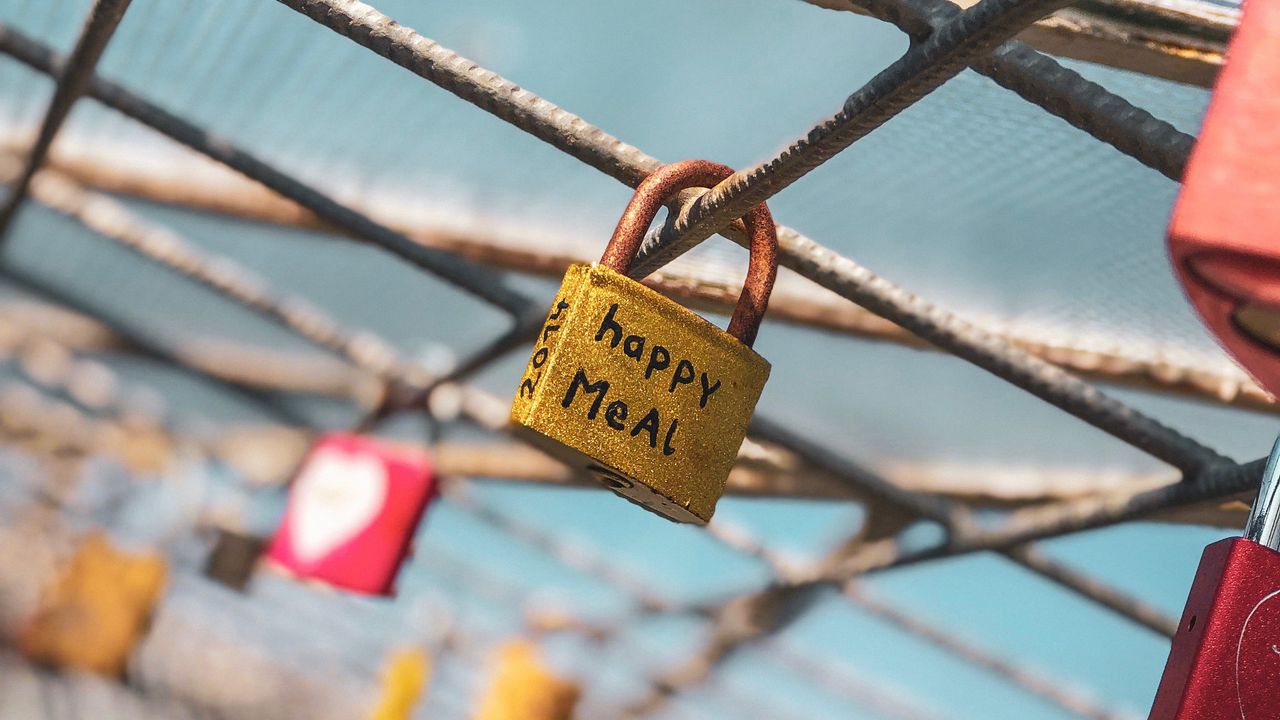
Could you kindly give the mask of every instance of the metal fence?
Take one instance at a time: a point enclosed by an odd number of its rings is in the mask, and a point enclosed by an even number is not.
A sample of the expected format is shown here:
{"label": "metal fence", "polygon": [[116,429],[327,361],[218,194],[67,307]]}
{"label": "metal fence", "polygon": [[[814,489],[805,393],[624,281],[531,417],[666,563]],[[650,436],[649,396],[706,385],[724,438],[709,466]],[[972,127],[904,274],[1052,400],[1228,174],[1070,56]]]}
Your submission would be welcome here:
{"label": "metal fence", "polygon": [[[95,74],[95,66],[129,6],[129,0],[96,0],[72,52],[65,57],[13,27],[0,26],[0,51],[58,81],[36,140],[24,155],[0,163],[10,191],[0,215],[1,238],[25,202],[39,202],[139,256],[230,298],[377,379],[381,389],[361,429],[397,412],[427,409],[439,388],[459,389],[470,374],[527,343],[545,313],[502,272],[452,253],[426,246],[147,99],[144,93]],[[1020,509],[995,528],[978,524],[964,501],[909,491],[848,458],[772,421],[763,407],[750,427],[751,441],[799,459],[807,475],[765,492],[824,497],[816,478],[867,504],[867,524],[830,556],[812,566],[798,567],[742,532],[712,522],[709,536],[768,565],[774,578],[757,591],[717,606],[681,606],[613,571],[609,564],[478,500],[460,484],[451,485],[446,499],[477,518],[631,595],[638,611],[691,613],[712,629],[704,649],[672,672],[652,678],[650,696],[627,710],[637,716],[653,711],[674,695],[698,686],[715,687],[715,669],[737,649],[756,642],[857,702],[873,705],[890,717],[924,717],[901,698],[885,696],[769,639],[805,612],[819,588],[836,588],[848,602],[1081,717],[1117,717],[1113,711],[867,595],[857,581],[863,574],[969,553],[991,551],[1164,637],[1177,631],[1177,621],[1072,567],[1047,559],[1036,541],[1245,495],[1256,487],[1263,460],[1239,464],[1125,404],[1040,353],[991,334],[788,227],[778,225],[781,264],[914,336],[913,340],[963,359],[1177,469],[1180,483],[1144,486]],[[299,297],[281,293],[230,259],[197,249],[170,229],[134,216],[122,204],[45,165],[49,151],[74,102],[90,98],[261,184],[310,212],[321,225],[355,241],[374,245],[504,311],[511,324],[444,376],[399,356],[392,346],[367,329],[344,327]],[[1194,139],[1013,37],[1069,0],[983,0],[963,11],[945,0],[855,0],[861,11],[897,25],[912,39],[907,53],[851,94],[831,118],[805,131],[776,157],[737,173],[707,192],[686,192],[673,204],[667,222],[651,232],[631,273],[639,279],[718,232],[742,245],[745,236],[732,221],[853,144],[968,67],[1173,180],[1180,178]],[[279,0],[293,10],[628,186],[634,186],[661,162],[567,111],[421,35],[358,0]],[[211,367],[18,270],[0,268],[7,280],[106,323],[130,350],[181,365],[260,405],[288,426],[306,422],[241,375]],[[463,414],[472,421],[500,431],[504,413],[479,391],[464,388]],[[898,532],[921,519],[943,528],[943,542],[921,549],[904,544]],[[104,418],[123,421],[124,407],[109,393],[92,404]],[[59,385],[36,371],[27,377],[39,386]],[[177,432],[169,418],[158,418],[161,431]],[[606,635],[609,628],[575,628]]]}

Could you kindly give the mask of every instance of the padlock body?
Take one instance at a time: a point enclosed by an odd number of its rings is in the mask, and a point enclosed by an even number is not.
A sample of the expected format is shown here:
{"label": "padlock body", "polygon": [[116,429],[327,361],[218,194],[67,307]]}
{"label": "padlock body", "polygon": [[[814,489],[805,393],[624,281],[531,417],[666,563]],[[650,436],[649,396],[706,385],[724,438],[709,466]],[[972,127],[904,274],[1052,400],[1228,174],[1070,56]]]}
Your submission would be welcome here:
{"label": "padlock body", "polygon": [[316,439],[291,486],[287,508],[266,554],[269,563],[285,573],[362,594],[393,595],[395,577],[408,554],[423,513],[437,494],[432,459],[424,452],[356,434],[328,433]]}
{"label": "padlock body", "polygon": [[1212,544],[1204,551],[1148,720],[1269,720],[1280,717],[1280,553],[1252,541],[1237,537]]}
{"label": "padlock body", "polygon": [[28,657],[39,662],[116,676],[123,675],[130,655],[146,631],[150,615],[161,596],[168,577],[168,564],[160,554],[132,552],[120,549],[105,535],[95,532],[81,541],[74,556],[53,585],[43,594],[38,612],[18,631],[17,646]]}
{"label": "padlock body", "polygon": [[[1280,394],[1280,323],[1274,310],[1280,307],[1280,243],[1276,243],[1276,231],[1280,226],[1280,100],[1280,55],[1275,44],[1280,34],[1280,2],[1246,2],[1201,129],[1186,170],[1169,227],[1168,242],[1172,264],[1195,309],[1227,349],[1269,391]],[[1271,315],[1263,324],[1247,318]]]}
{"label": "padlock body", "polygon": [[536,445],[578,469],[588,471],[619,494],[673,521],[704,524],[711,518],[770,370],[769,363],[741,342],[698,315],[628,277],[598,264],[571,265],[533,350],[513,403],[511,418],[519,433]]}

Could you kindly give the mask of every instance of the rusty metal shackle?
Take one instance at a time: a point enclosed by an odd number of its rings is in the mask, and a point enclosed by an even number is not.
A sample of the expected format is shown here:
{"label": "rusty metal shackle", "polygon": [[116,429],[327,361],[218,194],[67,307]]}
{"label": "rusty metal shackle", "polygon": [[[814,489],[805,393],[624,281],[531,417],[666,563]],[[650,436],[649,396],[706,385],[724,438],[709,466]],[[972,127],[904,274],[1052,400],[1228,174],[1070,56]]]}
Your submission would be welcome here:
{"label": "rusty metal shackle", "polygon": [[[600,264],[624,275],[628,272],[648,228],[665,202],[678,191],[693,187],[711,187],[733,174],[733,168],[706,160],[686,160],[661,166],[649,175],[638,185],[615,230],[600,260]],[[743,217],[750,240],[750,258],[746,279],[728,327],[727,332],[748,347],[752,346],[766,310],[776,277],[778,245],[775,225],[766,204],[762,202],[749,210]]]}

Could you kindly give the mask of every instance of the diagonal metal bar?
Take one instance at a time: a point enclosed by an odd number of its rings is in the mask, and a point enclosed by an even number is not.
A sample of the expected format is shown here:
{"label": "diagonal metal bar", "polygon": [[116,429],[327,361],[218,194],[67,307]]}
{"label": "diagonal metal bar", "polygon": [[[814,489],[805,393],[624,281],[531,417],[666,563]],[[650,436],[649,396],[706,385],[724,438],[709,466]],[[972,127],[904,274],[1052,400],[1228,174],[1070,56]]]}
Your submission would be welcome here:
{"label": "diagonal metal bar", "polygon": [[[791,229],[779,225],[780,263],[916,334],[923,339],[974,364],[1188,473],[1222,459],[1215,452],[1102,393],[1091,385],[894,286],[852,262]],[[279,0],[290,7],[506,121],[632,186],[659,164],[657,160],[607,134],[566,111],[403,26],[358,0]],[[746,242],[740,233],[727,232],[735,241]]]}
{"label": "diagonal metal bar", "polygon": [[200,251],[172,230],[140,219],[112,198],[85,190],[55,171],[45,170],[33,180],[31,190],[38,201],[74,219],[88,229],[145,258],[251,310],[299,336],[342,357],[356,367],[380,378],[390,390],[383,403],[358,426],[365,431],[393,412],[423,405],[435,386],[462,378],[484,367],[529,338],[542,321],[543,313],[524,312],[513,328],[466,358],[460,365],[441,377],[434,378],[424,369],[404,360],[390,343],[365,328],[346,328],[303,298],[280,293],[229,258]]}
{"label": "diagonal metal bar", "polygon": [[[991,54],[972,63],[971,68],[1041,108],[1173,180],[1180,181],[1195,138],[1150,114],[1020,41],[1012,40],[1000,46]],[[892,23],[917,42],[924,40],[962,12],[960,8],[947,0],[854,0],[873,17]]]}
{"label": "diagonal metal bar", "polygon": [[[778,632],[812,604],[813,576],[831,581],[831,567],[840,567],[849,552],[840,547],[815,571],[795,571],[788,562],[752,538],[714,522],[706,528],[711,536],[768,564],[780,584],[736,598],[725,606],[767,608],[751,613],[752,622],[721,624],[695,658],[671,673],[631,709],[642,714],[661,708],[674,694],[705,682],[714,670],[739,649]],[[867,469],[836,455],[810,440],[757,416],[751,423],[751,436],[772,442],[804,458],[805,462],[828,472],[858,490],[888,503],[906,516],[932,520],[942,524],[951,538],[975,532],[961,509],[951,503],[907,493]],[[1087,698],[1058,689],[1052,682],[903,614],[885,614],[884,619],[917,634],[933,644],[958,653],[968,661],[1001,674],[1031,692],[1077,714],[1096,719],[1121,717],[1117,713],[1098,706]],[[1004,552],[1010,559],[1076,593],[1169,638],[1177,623],[1121,592],[1064,565],[1050,561],[1028,544],[1010,548]],[[852,547],[872,550],[855,556],[860,559],[881,557],[886,543],[893,548],[897,543],[859,535]],[[840,583],[847,597],[878,616],[884,608],[863,601],[850,578]],[[876,524],[873,512],[866,525]]]}
{"label": "diagonal metal bar", "polygon": [[[144,100],[117,84],[96,76],[88,80],[85,92],[96,100],[202,154],[258,182],[307,209],[326,222],[355,238],[378,247],[440,277],[479,298],[513,314],[527,309],[531,301],[511,286],[506,276],[456,257],[449,253],[425,247],[274,167],[225,138],[215,135]],[[0,24],[0,50],[41,73],[55,74],[62,61],[51,48],[7,25]]]}
{"label": "diagonal metal bar", "polygon": [[[1224,60],[1226,45],[1239,17],[1239,8],[1211,0],[1083,0],[1074,6],[1039,21],[1018,36],[1025,44],[1042,52],[1131,71],[1143,75],[1211,88]],[[871,15],[858,0],[806,0],[810,5]]]}
{"label": "diagonal metal bar", "polygon": [[[550,102],[407,28],[365,3],[354,0],[278,0],[293,9],[467,101],[632,187],[658,165],[658,161]],[[1019,82],[1018,92],[1042,107],[1058,108],[1053,114],[1069,113],[1074,119],[1072,124],[1108,143],[1108,137],[1124,134],[1140,136],[1146,141],[1158,142],[1166,138],[1161,133],[1145,133],[1149,115],[1114,111],[1128,102],[1110,92],[1082,92],[1079,83],[1069,75],[1053,71],[1049,77],[1038,77],[1051,67],[1039,61],[1027,70],[1028,78]],[[1127,141],[1116,146],[1123,152],[1150,152]],[[1138,127],[1123,127],[1132,122]]]}
{"label": "diagonal metal bar", "polygon": [[373,7],[357,0],[278,0],[283,4],[347,38],[581,161],[633,187],[661,164],[658,160],[522,87],[396,22]]}
{"label": "diagonal metal bar", "polygon": [[30,181],[44,162],[56,136],[68,116],[73,105],[83,94],[104,51],[132,0],[96,0],[90,10],[73,51],[65,61],[56,63],[50,68],[49,74],[57,79],[55,91],[44,117],[38,134],[16,183],[11,185],[4,205],[0,210],[0,243],[2,243],[13,220],[26,195]]}
{"label": "diagonal metal bar", "polygon": [[636,258],[634,275],[641,276],[671,261],[788,186],[891,119],[959,73],[971,62],[1008,40],[1027,25],[1073,0],[983,0],[950,20],[847,98],[841,110],[828,120],[823,121],[771,159],[749,169],[736,172],[681,210],[664,234],[668,237],[650,237]]}
{"label": "diagonal metal bar", "polygon": [[1061,503],[1020,511],[1002,527],[990,530],[973,530],[957,535],[949,542],[923,549],[907,550],[891,542],[875,546],[853,555],[836,567],[811,579],[818,582],[843,580],[856,575],[983,551],[1001,551],[1030,541],[1054,537],[1139,519],[1158,513],[1258,491],[1266,457],[1242,464],[1226,462],[1210,467],[1182,482],[1150,490]]}
{"label": "diagonal metal bar", "polygon": [[936,346],[974,364],[1190,475],[1224,461],[1222,455],[1102,392],[1098,388],[1040,358],[1030,354],[894,284],[848,258],[792,230],[779,227],[780,263],[843,297],[891,321]]}
{"label": "diagonal metal bar", "polygon": [[[963,508],[958,504],[907,492],[867,468],[848,460],[807,438],[757,415],[751,423],[751,436],[770,441],[798,455],[810,466],[820,468],[861,491],[876,496],[917,517],[938,522],[953,536],[958,534],[962,537],[974,531]],[[1031,543],[1009,547],[1004,553],[1011,560],[1075,593],[1167,638],[1175,633],[1178,621],[1104,583],[1045,556]]]}

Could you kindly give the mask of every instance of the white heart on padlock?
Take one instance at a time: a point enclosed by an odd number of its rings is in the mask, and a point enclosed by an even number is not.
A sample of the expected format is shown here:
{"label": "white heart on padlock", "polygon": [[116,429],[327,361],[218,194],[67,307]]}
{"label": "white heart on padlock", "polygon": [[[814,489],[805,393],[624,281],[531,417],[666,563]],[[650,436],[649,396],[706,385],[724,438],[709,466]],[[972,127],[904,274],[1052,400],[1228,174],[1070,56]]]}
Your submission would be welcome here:
{"label": "white heart on padlock", "polygon": [[366,454],[350,454],[331,449],[324,449],[313,455],[295,485],[292,498],[291,545],[295,557],[302,562],[311,562],[320,559],[364,530],[381,511],[386,499],[388,480],[385,468],[380,460]]}

